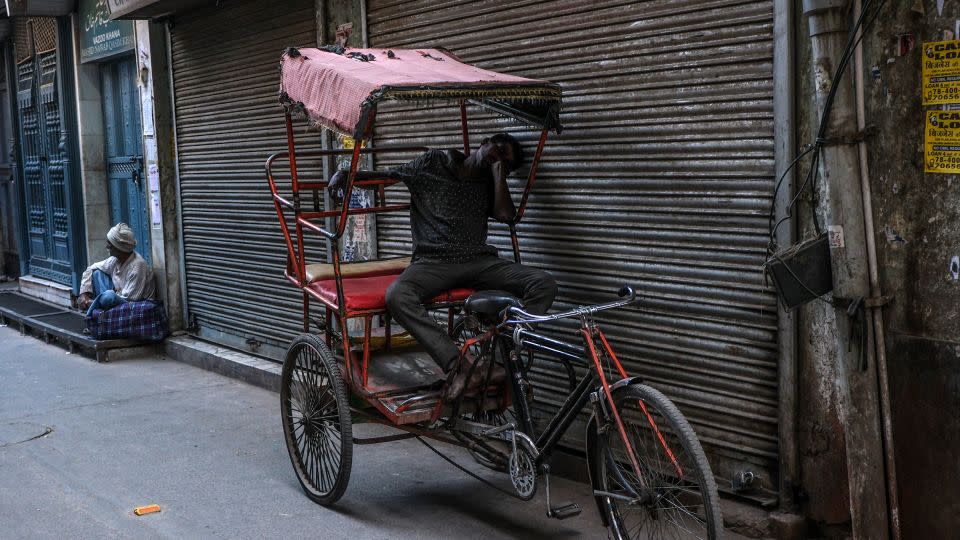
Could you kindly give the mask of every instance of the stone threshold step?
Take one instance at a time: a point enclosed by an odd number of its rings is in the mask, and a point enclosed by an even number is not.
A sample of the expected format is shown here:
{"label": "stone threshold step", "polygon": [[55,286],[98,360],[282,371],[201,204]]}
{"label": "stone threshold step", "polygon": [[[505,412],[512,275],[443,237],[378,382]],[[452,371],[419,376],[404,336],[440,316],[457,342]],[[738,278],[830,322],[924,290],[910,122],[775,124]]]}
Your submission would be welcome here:
{"label": "stone threshold step", "polygon": [[165,353],[169,358],[188,364],[276,392],[280,391],[281,364],[221,346],[187,335],[169,337],[165,342]]}

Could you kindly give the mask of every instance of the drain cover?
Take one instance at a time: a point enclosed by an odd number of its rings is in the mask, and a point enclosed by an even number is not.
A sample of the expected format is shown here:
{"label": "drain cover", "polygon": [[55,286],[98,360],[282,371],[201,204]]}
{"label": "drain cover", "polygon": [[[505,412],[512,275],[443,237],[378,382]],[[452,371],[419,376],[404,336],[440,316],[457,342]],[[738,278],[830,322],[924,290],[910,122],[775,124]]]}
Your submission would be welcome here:
{"label": "drain cover", "polygon": [[40,438],[52,432],[54,428],[47,426],[26,422],[12,422],[14,423],[0,424],[0,448],[17,444]]}

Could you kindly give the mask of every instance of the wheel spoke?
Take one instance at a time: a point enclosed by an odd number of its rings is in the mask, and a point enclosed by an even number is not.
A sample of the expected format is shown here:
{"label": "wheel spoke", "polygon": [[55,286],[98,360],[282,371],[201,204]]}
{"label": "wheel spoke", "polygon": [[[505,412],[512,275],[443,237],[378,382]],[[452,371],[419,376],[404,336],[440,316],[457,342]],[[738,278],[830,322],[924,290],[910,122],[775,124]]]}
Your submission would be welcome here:
{"label": "wheel spoke", "polygon": [[324,440],[317,443],[320,449],[320,455],[322,456],[320,464],[324,479],[327,480],[324,485],[331,485],[335,480],[339,459],[333,455],[334,453],[330,447],[330,440]]}
{"label": "wheel spoke", "polygon": [[691,536],[695,538],[701,538],[697,534],[682,525],[668,516],[665,516],[666,520],[672,523],[679,529],[685,532]]}
{"label": "wheel spoke", "polygon": [[324,491],[329,490],[332,484],[329,472],[329,461],[327,457],[321,441],[317,440],[317,436],[313,436],[312,443],[315,449],[315,455],[314,472],[316,476],[318,484]]}
{"label": "wheel spoke", "polygon": [[[711,533],[708,517],[710,512],[705,495],[706,484],[702,480],[701,473],[693,454],[688,454],[686,443],[682,442],[690,431],[683,432],[675,422],[677,411],[662,407],[663,397],[656,392],[651,399],[642,399],[647,411],[641,410],[636,395],[619,399],[617,405],[624,424],[628,445],[618,431],[611,429],[605,431],[606,457],[600,457],[604,490],[632,498],[641,495],[639,504],[629,504],[611,497],[599,499],[607,509],[612,525],[629,538],[709,538]],[[632,448],[634,457],[639,467],[639,475],[632,465],[627,448]]]}
{"label": "wheel spoke", "polygon": [[288,449],[300,484],[311,499],[320,504],[331,504],[341,496],[349,476],[352,446],[351,427],[342,377],[336,360],[316,336],[301,336],[289,349],[284,363],[281,396],[282,417]]}

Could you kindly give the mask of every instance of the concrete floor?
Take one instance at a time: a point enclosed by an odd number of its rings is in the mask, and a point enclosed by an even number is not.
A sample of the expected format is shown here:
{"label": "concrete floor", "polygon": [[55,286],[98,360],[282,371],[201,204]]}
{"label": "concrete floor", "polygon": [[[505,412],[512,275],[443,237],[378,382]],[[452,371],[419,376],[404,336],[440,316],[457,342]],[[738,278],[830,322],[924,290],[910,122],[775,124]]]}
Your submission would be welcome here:
{"label": "concrete floor", "polygon": [[[0,328],[0,519],[3,538],[213,538],[319,537],[324,538],[605,538],[585,486],[556,478],[554,497],[578,502],[586,509],[581,516],[562,522],[545,518],[542,492],[533,502],[523,503],[500,495],[453,468],[415,440],[355,448],[353,473],[348,491],[334,510],[317,506],[301,494],[281,437],[278,395],[164,358],[98,363],[6,328]],[[162,513],[135,517],[133,507],[152,503],[161,505]],[[468,455],[452,448],[453,455],[463,463],[471,463]],[[384,429],[363,425],[356,430],[371,435]],[[49,427],[54,431],[40,438],[18,442],[43,433]]]}
{"label": "concrete floor", "polygon": [[[355,446],[353,471],[349,489],[334,509],[316,506],[301,493],[282,440],[277,394],[161,357],[101,364],[7,328],[0,330],[0,538],[266,538],[299,537],[369,539],[467,538],[606,538],[585,484],[553,478],[553,500],[578,502],[585,512],[563,522],[546,518],[542,485],[536,499],[525,503],[503,496],[450,466],[414,439],[382,445]],[[442,446],[456,460],[505,487],[509,479],[478,467],[463,450]],[[159,503],[162,513],[134,517],[134,506]],[[355,425],[355,436],[389,433],[386,427]]]}

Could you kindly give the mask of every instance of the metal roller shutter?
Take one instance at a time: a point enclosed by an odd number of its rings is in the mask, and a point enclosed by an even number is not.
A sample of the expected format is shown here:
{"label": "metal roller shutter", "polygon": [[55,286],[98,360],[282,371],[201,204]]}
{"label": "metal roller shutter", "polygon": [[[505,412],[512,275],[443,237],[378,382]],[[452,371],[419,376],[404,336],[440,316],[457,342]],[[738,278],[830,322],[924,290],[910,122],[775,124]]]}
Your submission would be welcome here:
{"label": "metal roller shutter", "polygon": [[[236,1],[179,16],[171,30],[171,52],[174,84],[185,267],[189,313],[199,326],[201,335],[275,356],[301,327],[301,294],[283,279],[286,253],[264,174],[264,163],[268,154],[287,149],[283,113],[277,99],[279,83],[278,69],[281,52],[287,46],[316,46],[316,30],[313,0],[285,2]],[[300,144],[312,139],[318,148],[319,136],[299,136]]]}
{"label": "metal roller shutter", "polygon": [[[370,0],[368,7],[369,36],[372,47],[446,47],[466,61],[489,69],[561,83],[564,90],[563,134],[548,141],[536,188],[519,234],[524,262],[549,269],[562,285],[557,306],[608,299],[621,283],[637,284],[645,300],[640,309],[609,314],[601,318],[631,370],[671,396],[695,426],[721,479],[745,469],[758,472],[764,487],[776,489],[777,445],[777,305],[771,290],[765,286],[759,269],[764,259],[774,179],[773,110],[773,9],[771,1],[676,0],[579,2],[509,1],[458,2]],[[455,108],[420,111],[395,105],[382,111],[378,118],[377,143],[417,143],[461,147]],[[378,224],[380,254],[406,253],[410,249],[406,217],[381,217]],[[474,146],[482,134],[508,129],[532,147],[535,133],[474,110],[470,114]],[[544,369],[536,375],[545,389],[537,396],[549,404],[559,404],[563,379]],[[504,229],[492,229],[493,242],[510,253]],[[574,447],[583,432],[574,429],[567,443]]]}

